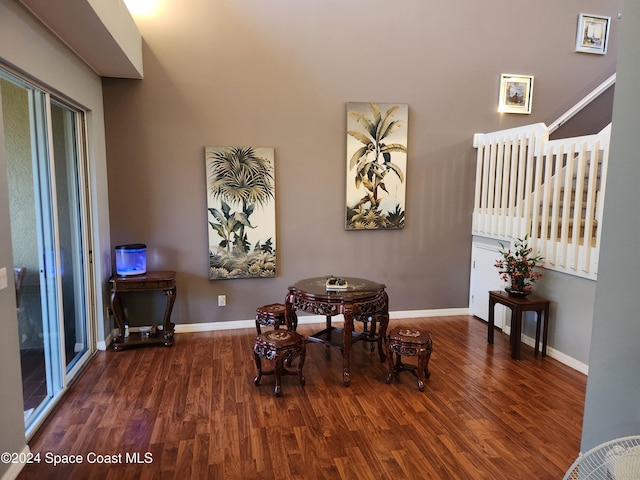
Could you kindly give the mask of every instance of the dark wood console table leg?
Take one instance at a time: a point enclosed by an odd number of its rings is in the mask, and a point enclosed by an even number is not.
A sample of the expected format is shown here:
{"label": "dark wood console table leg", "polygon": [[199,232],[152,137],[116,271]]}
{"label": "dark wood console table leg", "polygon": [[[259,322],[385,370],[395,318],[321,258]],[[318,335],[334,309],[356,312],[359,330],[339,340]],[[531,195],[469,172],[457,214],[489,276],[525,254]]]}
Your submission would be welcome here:
{"label": "dark wood console table leg", "polygon": [[512,354],[512,358],[517,359],[521,359],[521,344],[522,322],[522,317],[523,313],[520,308],[512,308],[511,323],[511,334]]}
{"label": "dark wood console table leg", "polygon": [[487,340],[488,344],[494,344],[494,330],[495,320],[494,313],[496,302],[490,295],[489,302],[489,308],[488,329],[488,333]]}
{"label": "dark wood console table leg", "polygon": [[124,341],[125,329],[125,316],[123,307],[120,299],[120,295],[113,290],[110,297],[110,303],[112,312],[117,324],[119,330],[119,334],[116,339],[116,343]]}
{"label": "dark wood console table leg", "polygon": [[163,292],[166,297],[166,304],[165,311],[163,319],[163,332],[164,344],[167,346],[172,345],[174,341],[174,333],[175,325],[170,319],[176,296],[176,287],[168,289]]}
{"label": "dark wood console table leg", "polygon": [[543,333],[543,337],[542,350],[541,357],[545,357],[547,353],[547,342],[549,327],[549,304],[547,304],[543,310],[544,314]]}

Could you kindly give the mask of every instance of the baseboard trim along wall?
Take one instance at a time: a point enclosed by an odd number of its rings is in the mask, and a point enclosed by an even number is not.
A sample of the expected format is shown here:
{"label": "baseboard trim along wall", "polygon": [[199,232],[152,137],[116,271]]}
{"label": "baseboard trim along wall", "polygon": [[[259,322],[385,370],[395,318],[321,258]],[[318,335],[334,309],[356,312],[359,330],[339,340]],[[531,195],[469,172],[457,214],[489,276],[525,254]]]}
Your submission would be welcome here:
{"label": "baseboard trim along wall", "polygon": [[[249,320],[241,320],[222,322],[215,322],[188,324],[180,324],[175,326],[175,334],[250,328],[255,328],[255,319]],[[416,310],[390,312],[390,319],[402,319],[447,316],[470,315],[469,308],[453,308],[449,309]],[[547,351],[547,355],[552,358],[583,374],[588,375],[588,365],[587,365],[548,346]],[[300,315],[297,323],[302,324],[324,323],[326,321],[324,316],[318,315]],[[107,346],[111,344],[113,340],[117,335],[117,330],[113,330],[104,342],[98,342],[97,346],[98,350],[106,350]],[[534,339],[523,334],[522,341],[533,348],[534,345]],[[510,333],[507,327],[505,333]]]}
{"label": "baseboard trim along wall", "polygon": [[[175,329],[175,333],[184,333],[208,331],[250,328],[255,327],[255,319],[250,320],[242,320],[223,322],[216,322],[192,324],[186,324],[176,325]],[[453,308],[451,309],[425,310],[406,311],[390,312],[390,319],[417,318],[425,317],[446,316],[469,315],[469,308]],[[319,315],[298,315],[298,324],[304,324],[325,323],[325,316]]]}

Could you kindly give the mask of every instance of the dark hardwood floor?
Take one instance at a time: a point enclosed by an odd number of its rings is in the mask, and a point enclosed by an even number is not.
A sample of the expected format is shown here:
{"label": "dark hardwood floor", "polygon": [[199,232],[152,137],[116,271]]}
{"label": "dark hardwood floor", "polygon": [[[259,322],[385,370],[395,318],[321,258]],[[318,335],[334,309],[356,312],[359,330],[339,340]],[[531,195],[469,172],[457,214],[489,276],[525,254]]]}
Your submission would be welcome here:
{"label": "dark hardwood floor", "polygon": [[[486,323],[469,316],[392,320],[389,325],[418,326],[432,331],[434,349],[424,393],[418,391],[414,375],[402,371],[390,386],[386,384],[387,367],[364,341],[353,346],[351,387],[342,387],[340,350],[309,343],[304,371],[307,386],[301,387],[296,376],[283,377],[283,398],[273,396],[274,377],[263,377],[261,387],[254,386],[255,367],[252,351],[255,329],[178,334],[174,346],[99,352],[30,444],[31,452],[42,455],[42,463],[25,466],[18,479],[291,479],[560,479],[579,453],[586,377],[550,358],[533,357],[533,349],[523,344],[522,361],[511,360],[507,335],[497,332],[494,346],[486,344]],[[43,461],[46,454],[80,455],[83,463],[54,466]],[[298,331],[307,335],[318,329],[319,325],[300,325]],[[96,454],[116,464],[90,463]]]}

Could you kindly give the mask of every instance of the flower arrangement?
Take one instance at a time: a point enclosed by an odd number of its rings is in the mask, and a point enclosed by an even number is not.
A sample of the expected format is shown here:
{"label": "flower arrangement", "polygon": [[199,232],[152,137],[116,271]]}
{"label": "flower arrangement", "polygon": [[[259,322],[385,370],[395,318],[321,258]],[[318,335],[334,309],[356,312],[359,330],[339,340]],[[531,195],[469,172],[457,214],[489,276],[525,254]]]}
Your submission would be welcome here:
{"label": "flower arrangement", "polygon": [[511,287],[505,289],[509,292],[515,292],[521,294],[526,294],[531,293],[534,284],[542,275],[538,272],[534,271],[535,268],[542,268],[543,257],[538,254],[534,255],[532,248],[528,246],[528,237],[526,236],[520,239],[515,239],[513,249],[506,249],[503,244],[500,244],[501,248],[499,252],[502,258],[496,261],[495,266],[500,269],[499,274],[501,279],[505,281],[510,281]]}

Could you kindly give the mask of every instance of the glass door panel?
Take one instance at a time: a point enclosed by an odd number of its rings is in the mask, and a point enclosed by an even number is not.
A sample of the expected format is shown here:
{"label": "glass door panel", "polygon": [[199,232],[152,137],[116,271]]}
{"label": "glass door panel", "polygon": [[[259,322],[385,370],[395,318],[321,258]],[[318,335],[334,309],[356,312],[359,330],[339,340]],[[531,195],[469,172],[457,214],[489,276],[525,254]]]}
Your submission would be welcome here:
{"label": "glass door panel", "polygon": [[33,92],[21,85],[1,78],[0,85],[9,183],[8,188],[9,192],[14,270],[17,285],[16,298],[23,385],[25,422],[48,397],[51,391],[50,378],[47,374],[47,356],[45,350],[45,336],[49,337],[43,315],[44,310],[40,299],[46,296],[46,288],[43,289],[41,272],[44,259],[40,254],[42,249],[41,240],[37,227],[40,222],[41,212],[36,197],[39,191],[37,176],[38,165],[34,161],[38,141],[34,138],[32,125],[35,119],[33,112],[35,101]]}
{"label": "glass door panel", "polygon": [[64,354],[66,367],[70,369],[87,350],[88,346],[86,323],[86,311],[84,275],[84,248],[82,238],[82,209],[81,194],[78,190],[81,178],[77,152],[76,112],[52,101],[51,108],[51,117],[54,157],[59,247],[60,275],[62,284],[63,329],[65,344]]}

